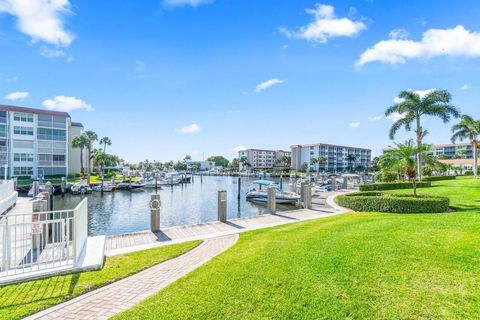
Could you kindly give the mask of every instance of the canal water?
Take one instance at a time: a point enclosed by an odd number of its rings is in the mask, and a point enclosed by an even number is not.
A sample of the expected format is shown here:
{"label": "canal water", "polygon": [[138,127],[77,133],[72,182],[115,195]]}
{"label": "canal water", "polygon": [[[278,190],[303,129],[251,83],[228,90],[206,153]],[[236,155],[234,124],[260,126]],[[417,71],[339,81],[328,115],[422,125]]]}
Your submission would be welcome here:
{"label": "canal water", "polygon": [[[245,195],[253,186],[254,178],[241,178],[241,193],[240,202],[237,198],[238,190],[238,178],[223,176],[204,176],[202,184],[199,176],[194,176],[194,183],[174,186],[165,186],[157,192],[161,195],[161,228],[179,226],[213,221],[217,220],[217,194],[219,190],[227,190],[227,211],[228,219],[242,218],[266,214],[267,210],[266,204],[247,202]],[[150,214],[149,203],[151,194],[155,193],[155,189],[140,189],[132,191],[118,191],[111,193],[104,193],[103,198],[98,191],[88,195],[89,218],[89,235],[109,235],[148,230],[150,226]],[[82,200],[82,196],[65,195],[55,197],[54,204],[55,210],[72,209]],[[277,205],[277,211],[283,211],[295,209],[292,205]],[[283,189],[290,191],[289,179],[283,179]]]}

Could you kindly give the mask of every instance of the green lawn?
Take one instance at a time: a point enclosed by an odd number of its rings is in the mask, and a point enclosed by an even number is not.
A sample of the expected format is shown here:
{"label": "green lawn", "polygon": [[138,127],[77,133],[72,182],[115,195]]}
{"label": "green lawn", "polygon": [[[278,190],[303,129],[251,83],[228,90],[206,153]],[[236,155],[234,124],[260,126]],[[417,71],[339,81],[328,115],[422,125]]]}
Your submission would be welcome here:
{"label": "green lawn", "polygon": [[119,315],[117,319],[478,319],[480,312],[480,181],[474,182],[470,179],[433,182],[434,187],[419,190],[420,193],[450,196],[452,205],[458,212],[445,214],[407,214],[352,213],[320,220],[288,225],[244,233],[236,245],[197,270],[169,286],[133,309]]}
{"label": "green lawn", "polygon": [[86,272],[53,277],[48,278],[41,280],[31,281],[23,283],[0,287],[0,319],[19,319],[75,297],[79,295],[121,279],[157,264],[180,255],[192,249],[201,243],[201,241],[193,241],[180,244],[170,245],[133,253],[112,257],[107,257],[103,269],[99,271]]}

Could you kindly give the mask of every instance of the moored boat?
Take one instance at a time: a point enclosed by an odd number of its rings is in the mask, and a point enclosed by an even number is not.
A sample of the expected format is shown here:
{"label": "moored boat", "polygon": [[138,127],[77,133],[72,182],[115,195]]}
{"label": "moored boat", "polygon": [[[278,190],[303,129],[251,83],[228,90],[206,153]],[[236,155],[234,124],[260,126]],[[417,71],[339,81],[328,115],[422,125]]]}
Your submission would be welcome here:
{"label": "moored boat", "polygon": [[[285,191],[280,190],[279,185],[273,181],[265,180],[257,180],[252,183],[258,185],[258,189],[254,188],[246,193],[246,198],[248,201],[261,202],[268,202],[268,188],[274,186],[272,187],[276,188],[275,202],[281,204],[289,203],[290,204],[296,204],[300,200],[300,196],[297,193]],[[262,187],[266,187],[263,190]]]}

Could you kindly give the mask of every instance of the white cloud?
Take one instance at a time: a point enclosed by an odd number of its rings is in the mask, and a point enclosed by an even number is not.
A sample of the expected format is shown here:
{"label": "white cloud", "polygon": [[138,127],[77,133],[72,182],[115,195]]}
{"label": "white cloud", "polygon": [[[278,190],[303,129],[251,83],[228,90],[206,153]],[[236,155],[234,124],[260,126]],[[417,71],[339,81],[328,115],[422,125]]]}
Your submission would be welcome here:
{"label": "white cloud", "polygon": [[212,0],[165,0],[162,2],[166,5],[171,6],[182,6],[189,5],[193,7],[196,7],[200,5],[212,3],[214,1]]}
{"label": "white cloud", "polygon": [[191,134],[199,132],[201,129],[199,125],[195,123],[194,123],[187,125],[180,129],[179,131],[184,134]]}
{"label": "white cloud", "polygon": [[306,13],[314,17],[313,21],[296,31],[292,31],[284,27],[280,27],[279,31],[289,38],[305,39],[306,40],[319,43],[327,43],[330,38],[341,37],[350,37],[354,36],[366,28],[366,25],[360,21],[354,21],[348,18],[338,18],[335,16],[334,7],[329,5],[325,5],[317,3],[314,9],[306,9]]}
{"label": "white cloud", "polygon": [[29,93],[27,92],[14,92],[7,94],[4,98],[4,99],[12,101],[21,100],[25,99],[25,98],[29,97]]}
{"label": "white cloud", "polygon": [[395,122],[404,118],[406,116],[403,114],[401,114],[397,112],[395,112],[386,117],[389,120],[393,122]]}
{"label": "white cloud", "polygon": [[368,120],[372,122],[376,122],[382,120],[383,116],[379,115],[380,116],[372,116],[368,117]]}
{"label": "white cloud", "polygon": [[459,89],[464,90],[468,90],[472,88],[470,85],[466,84],[465,84]]}
{"label": "white cloud", "polygon": [[74,60],[72,55],[68,53],[63,50],[55,48],[56,49],[46,48],[48,47],[43,47],[40,51],[40,53],[43,57],[48,58],[65,58],[67,62],[71,62]]}
{"label": "white cloud", "polygon": [[360,122],[351,122],[350,124],[349,122],[349,127],[352,128],[359,128],[360,126]]}
{"label": "white cloud", "polygon": [[238,146],[232,149],[233,152],[237,153],[241,151],[243,151],[247,149],[245,146],[241,145]]}
{"label": "white cloud", "polygon": [[281,80],[277,78],[273,78],[273,79],[268,80],[257,85],[255,91],[257,93],[262,91],[268,88],[277,84],[280,84],[285,82],[285,80]]}
{"label": "white cloud", "polygon": [[43,100],[42,104],[46,109],[51,110],[67,112],[75,110],[79,110],[92,111],[94,110],[91,105],[89,105],[86,101],[73,97],[66,96],[62,95],[58,95],[51,99]]}
{"label": "white cloud", "polygon": [[408,37],[409,33],[404,29],[394,29],[389,33],[389,37],[392,39],[404,39]]}
{"label": "white cloud", "polygon": [[462,57],[480,57],[480,33],[470,31],[460,25],[450,29],[430,29],[423,33],[422,39],[419,41],[395,38],[380,41],[364,52],[356,63],[357,66],[361,66],[367,63],[378,61],[383,63],[398,64],[403,64],[409,59],[419,58],[428,59],[441,56]]}
{"label": "white cloud", "polygon": [[62,46],[68,46],[73,40],[73,35],[64,29],[64,24],[63,19],[66,14],[71,14],[69,0],[0,0],[0,13],[7,13],[16,17],[18,29],[23,33],[31,37],[33,42],[41,41],[52,44]]}

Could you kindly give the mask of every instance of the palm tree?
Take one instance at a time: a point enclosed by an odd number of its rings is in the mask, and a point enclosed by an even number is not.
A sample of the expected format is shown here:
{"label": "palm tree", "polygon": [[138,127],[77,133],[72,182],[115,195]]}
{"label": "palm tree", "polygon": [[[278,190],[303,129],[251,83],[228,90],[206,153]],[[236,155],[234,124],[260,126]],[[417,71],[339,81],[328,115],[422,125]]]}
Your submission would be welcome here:
{"label": "palm tree", "polygon": [[[316,158],[311,158],[310,160],[310,164],[316,167],[318,163],[318,159]],[[318,173],[318,170],[317,171]]]}
{"label": "palm tree", "polygon": [[395,143],[396,148],[392,148],[386,152],[385,156],[388,160],[392,166],[400,168],[404,172],[400,172],[412,182],[413,188],[413,193],[416,198],[417,194],[416,185],[417,172],[415,168],[415,164],[418,153],[422,153],[414,143],[413,138],[403,143]]}
{"label": "palm tree", "polygon": [[83,134],[80,135],[75,137],[74,137],[72,141],[72,147],[75,148],[79,148],[80,150],[80,159],[81,169],[81,173],[84,173],[84,158],[83,160],[84,151],[89,145],[89,139]]}
{"label": "palm tree", "polygon": [[348,154],[346,157],[346,159],[349,164],[350,172],[354,171],[353,170],[353,163],[357,160],[357,156],[354,154]]}
{"label": "palm tree", "polygon": [[478,137],[480,133],[480,120],[475,120],[471,117],[467,115],[462,115],[460,122],[452,127],[453,134],[451,139],[454,144],[458,140],[462,141],[465,139],[469,139],[473,146],[473,150],[474,166],[473,164],[474,178],[477,179],[478,177],[478,142],[479,144]]}
{"label": "palm tree", "polygon": [[112,144],[112,143],[111,139],[107,137],[104,137],[100,139],[99,143],[102,147],[103,144],[103,152],[106,153],[106,148],[107,146],[111,146]]}
{"label": "palm tree", "polygon": [[[401,102],[390,107],[386,110],[385,115],[390,116],[398,113],[402,118],[394,122],[390,130],[389,137],[393,140],[397,131],[403,126],[409,132],[414,124],[415,128],[417,149],[421,151],[421,146],[424,138],[429,132],[423,129],[421,122],[423,116],[433,116],[442,119],[444,123],[450,122],[451,117],[459,118],[459,112],[456,107],[450,104],[451,96],[449,92],[445,90],[434,90],[422,97],[419,94],[412,91],[407,90],[400,92],[399,97]],[[421,153],[417,153],[417,170],[420,180],[422,177],[422,160]]]}

